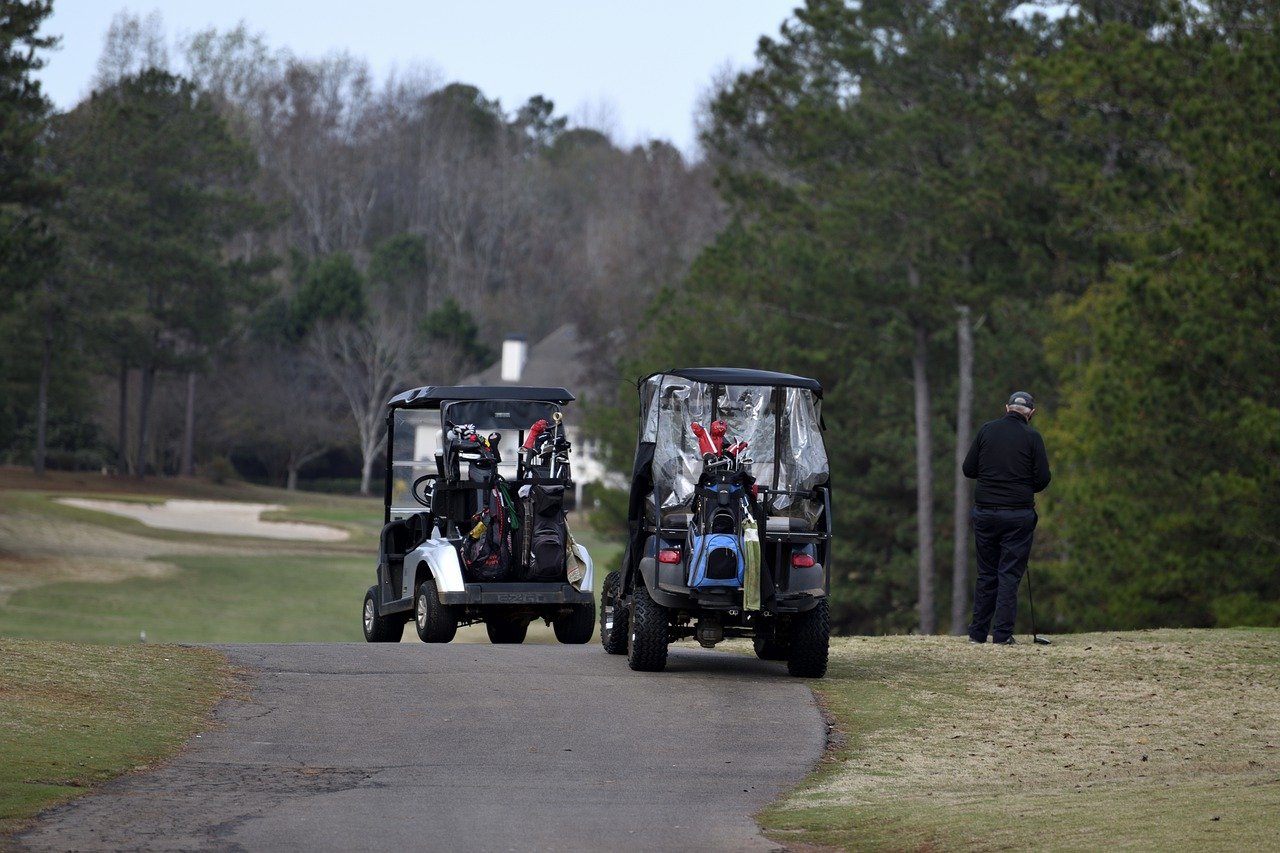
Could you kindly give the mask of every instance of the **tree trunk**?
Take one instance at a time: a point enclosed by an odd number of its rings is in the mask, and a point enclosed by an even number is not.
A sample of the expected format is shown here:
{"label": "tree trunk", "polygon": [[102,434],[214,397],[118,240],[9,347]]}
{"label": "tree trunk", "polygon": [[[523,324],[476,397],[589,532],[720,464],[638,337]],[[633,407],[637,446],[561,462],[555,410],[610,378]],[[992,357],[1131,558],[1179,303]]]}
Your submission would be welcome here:
{"label": "tree trunk", "polygon": [[958,306],[957,330],[958,386],[955,460],[955,496],[954,537],[950,632],[954,635],[966,633],[968,623],[969,555],[968,525],[970,505],[970,488],[961,468],[972,440],[973,368],[974,353],[972,316],[970,306]]}
{"label": "tree trunk", "polygon": [[291,492],[297,490],[298,481],[299,465],[295,464],[290,464],[287,470],[286,489]]}
{"label": "tree trunk", "polygon": [[367,496],[371,494],[371,479],[372,467],[375,460],[375,453],[366,451],[363,455],[361,472],[360,495]]}
{"label": "tree trunk", "polygon": [[33,467],[35,475],[42,475],[45,471],[46,464],[48,409],[48,395],[51,370],[53,339],[53,316],[47,312],[44,319],[44,331],[42,343],[41,365],[38,383],[36,439]]}
{"label": "tree trunk", "polygon": [[137,465],[136,474],[139,479],[145,478],[146,472],[150,435],[149,408],[153,391],[156,371],[154,365],[147,365],[142,370],[141,374],[139,412],[139,429],[137,447]]}
{"label": "tree trunk", "polygon": [[183,438],[179,476],[190,477],[194,475],[193,453],[194,447],[196,371],[188,371],[187,388]]}
{"label": "tree trunk", "polygon": [[360,429],[361,441],[362,465],[360,494],[367,496],[371,494],[372,472],[374,464],[386,446],[386,432],[373,432],[379,425],[375,425],[370,418]]}
{"label": "tree trunk", "polygon": [[918,318],[914,321],[915,343],[912,362],[915,409],[917,491],[918,586],[919,633],[930,636],[936,632],[933,536],[933,488],[930,390],[927,375],[927,354],[928,332],[924,319]]}
{"label": "tree trunk", "polygon": [[128,379],[129,369],[127,363],[122,358],[120,367],[119,380],[117,474],[133,474],[129,461],[127,436],[128,428]]}

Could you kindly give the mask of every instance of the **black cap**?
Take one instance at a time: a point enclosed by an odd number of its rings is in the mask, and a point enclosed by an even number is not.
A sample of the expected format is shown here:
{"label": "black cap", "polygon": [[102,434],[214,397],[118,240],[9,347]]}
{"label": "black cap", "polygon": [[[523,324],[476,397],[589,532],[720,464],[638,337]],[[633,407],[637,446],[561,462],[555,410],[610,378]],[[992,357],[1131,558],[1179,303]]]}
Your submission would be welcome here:
{"label": "black cap", "polygon": [[1010,406],[1018,405],[1031,409],[1035,409],[1035,404],[1033,396],[1029,392],[1021,391],[1017,391],[1012,394],[1006,404]]}

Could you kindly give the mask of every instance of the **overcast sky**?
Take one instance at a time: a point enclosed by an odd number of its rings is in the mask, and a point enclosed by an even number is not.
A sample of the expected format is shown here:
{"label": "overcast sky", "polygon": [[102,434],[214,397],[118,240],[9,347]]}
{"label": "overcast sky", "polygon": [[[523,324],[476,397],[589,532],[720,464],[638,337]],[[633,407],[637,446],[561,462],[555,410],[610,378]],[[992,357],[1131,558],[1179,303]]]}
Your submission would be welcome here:
{"label": "overcast sky", "polygon": [[159,11],[172,53],[177,38],[212,26],[225,32],[243,20],[251,33],[263,33],[269,47],[310,59],[341,50],[368,61],[379,81],[395,69],[432,68],[444,83],[458,81],[474,84],[510,112],[538,93],[554,101],[558,113],[595,126],[607,117],[617,142],[626,145],[652,138],[668,139],[690,155],[694,152],[694,110],[718,71],[728,66],[740,70],[754,65],[754,50],[760,35],[774,35],[800,0],[447,0],[306,0],[171,0],[136,4],[97,0],[54,0],[53,14],[47,19],[42,33],[62,37],[60,48],[46,53],[47,67],[39,74],[46,92],[58,109],[66,110],[88,93],[109,24],[118,12],[127,11],[144,18]]}

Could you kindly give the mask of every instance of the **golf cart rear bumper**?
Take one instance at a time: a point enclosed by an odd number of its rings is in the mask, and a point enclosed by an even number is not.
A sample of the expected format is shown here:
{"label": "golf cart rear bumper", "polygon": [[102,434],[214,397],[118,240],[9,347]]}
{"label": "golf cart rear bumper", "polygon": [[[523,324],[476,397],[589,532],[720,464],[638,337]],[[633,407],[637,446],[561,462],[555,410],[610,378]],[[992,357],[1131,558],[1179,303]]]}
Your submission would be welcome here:
{"label": "golf cart rear bumper", "polygon": [[440,592],[439,597],[442,604],[451,605],[482,604],[560,604],[579,605],[594,602],[594,595],[590,592],[579,591],[567,583],[467,583],[463,592]]}
{"label": "golf cart rear bumper", "polygon": [[[640,560],[640,571],[654,601],[668,609],[681,610],[691,609],[733,611],[743,609],[743,593],[741,588],[727,587],[695,589],[683,584],[684,568],[678,564],[659,564],[651,556]],[[826,596],[825,574],[822,565],[817,565],[808,569],[792,570],[792,580],[798,587],[775,593],[773,605],[767,609],[774,614],[790,614],[808,611],[815,607],[820,599]]]}
{"label": "golf cart rear bumper", "polygon": [[[726,589],[722,591],[694,590],[687,587],[674,588],[661,584],[657,589],[649,588],[650,595],[655,602],[671,610],[692,610],[737,612],[743,609],[741,589]],[[803,593],[778,595],[768,611],[776,615],[799,613],[813,609],[825,595],[821,589]]]}

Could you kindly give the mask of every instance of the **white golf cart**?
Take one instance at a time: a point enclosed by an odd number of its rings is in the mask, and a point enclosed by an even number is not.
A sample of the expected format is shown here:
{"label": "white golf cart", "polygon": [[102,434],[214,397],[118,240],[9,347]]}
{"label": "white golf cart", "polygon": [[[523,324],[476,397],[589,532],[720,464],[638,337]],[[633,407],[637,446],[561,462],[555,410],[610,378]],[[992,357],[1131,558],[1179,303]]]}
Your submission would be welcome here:
{"label": "white golf cart", "polygon": [[411,618],[422,642],[448,643],[461,625],[484,623],[492,643],[522,643],[532,620],[545,619],[561,643],[582,644],[590,641],[596,620],[592,561],[586,549],[573,542],[566,525],[563,498],[572,483],[561,407],[575,398],[564,388],[515,386],[426,386],[401,393],[388,402],[384,512],[376,584],[368,589],[363,604],[363,633],[368,642],[397,642]]}

